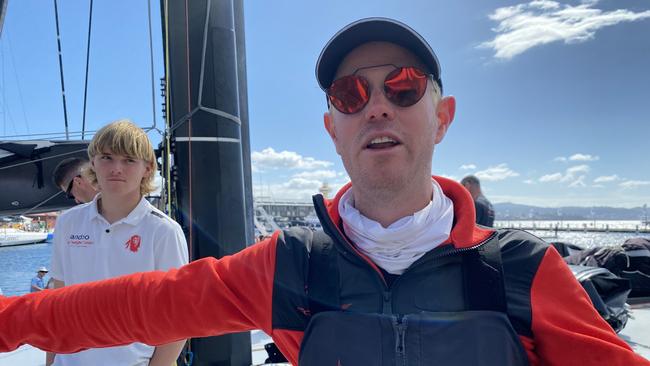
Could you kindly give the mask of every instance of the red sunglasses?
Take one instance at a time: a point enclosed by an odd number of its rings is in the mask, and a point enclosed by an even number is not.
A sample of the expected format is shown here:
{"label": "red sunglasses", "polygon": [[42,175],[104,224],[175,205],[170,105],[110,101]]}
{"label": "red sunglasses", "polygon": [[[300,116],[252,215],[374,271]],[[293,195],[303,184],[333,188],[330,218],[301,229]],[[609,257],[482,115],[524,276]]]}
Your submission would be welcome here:
{"label": "red sunglasses", "polygon": [[[414,105],[422,98],[425,93],[428,79],[434,77],[415,67],[396,67],[396,69],[390,72],[386,77],[383,84],[384,93],[387,99],[396,106],[403,107],[408,107]],[[346,114],[353,114],[359,112],[365,107],[369,100],[371,95],[369,87],[369,83],[366,78],[352,74],[353,75],[347,75],[333,81],[330,87],[326,90],[328,102],[332,104],[339,112]]]}

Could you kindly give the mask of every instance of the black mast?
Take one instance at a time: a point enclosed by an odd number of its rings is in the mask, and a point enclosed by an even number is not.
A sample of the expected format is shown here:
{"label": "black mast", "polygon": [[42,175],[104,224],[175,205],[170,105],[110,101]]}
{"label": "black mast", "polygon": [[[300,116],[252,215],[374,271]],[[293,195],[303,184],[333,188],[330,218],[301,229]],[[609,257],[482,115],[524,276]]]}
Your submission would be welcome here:
{"label": "black mast", "polygon": [[[252,241],[252,192],[250,184],[250,158],[248,129],[242,0],[161,0],[163,19],[163,32],[166,36],[168,59],[167,68],[170,98],[167,108],[170,120],[174,162],[175,190],[171,196],[176,198],[177,219],[186,230],[192,261],[209,255],[219,258],[239,251]],[[196,339],[191,340],[191,350],[194,354],[193,365],[251,365],[250,333],[246,333]],[[212,316],[219,317],[219,310],[215,308]]]}

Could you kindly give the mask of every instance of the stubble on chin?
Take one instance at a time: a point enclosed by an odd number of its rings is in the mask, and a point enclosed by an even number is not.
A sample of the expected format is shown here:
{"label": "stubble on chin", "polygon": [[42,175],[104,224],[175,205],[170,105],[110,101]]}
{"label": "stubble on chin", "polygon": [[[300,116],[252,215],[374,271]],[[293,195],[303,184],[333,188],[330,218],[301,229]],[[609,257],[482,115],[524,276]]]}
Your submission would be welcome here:
{"label": "stubble on chin", "polygon": [[409,178],[406,174],[402,174],[392,171],[385,170],[380,167],[374,170],[366,169],[361,170],[356,180],[353,178],[353,185],[359,190],[363,190],[365,196],[371,196],[376,200],[380,200],[386,203],[390,202],[397,198],[408,184]]}

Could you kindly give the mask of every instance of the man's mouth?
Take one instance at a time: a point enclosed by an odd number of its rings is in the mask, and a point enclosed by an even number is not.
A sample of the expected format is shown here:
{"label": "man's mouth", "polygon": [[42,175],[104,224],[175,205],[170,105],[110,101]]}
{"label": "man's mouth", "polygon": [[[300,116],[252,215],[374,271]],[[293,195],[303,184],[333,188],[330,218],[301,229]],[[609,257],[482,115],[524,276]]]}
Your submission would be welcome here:
{"label": "man's mouth", "polygon": [[389,137],[385,136],[381,136],[373,139],[370,142],[366,147],[366,148],[371,149],[383,149],[392,147],[396,146],[400,144],[399,142]]}

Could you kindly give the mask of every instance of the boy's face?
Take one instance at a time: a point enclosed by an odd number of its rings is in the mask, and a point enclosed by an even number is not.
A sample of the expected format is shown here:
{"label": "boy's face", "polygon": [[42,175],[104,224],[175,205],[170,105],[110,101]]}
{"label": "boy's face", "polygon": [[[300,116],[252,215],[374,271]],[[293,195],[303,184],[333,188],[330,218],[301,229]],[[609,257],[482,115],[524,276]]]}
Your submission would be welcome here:
{"label": "boy's face", "polygon": [[99,187],[103,194],[107,194],[113,196],[118,196],[130,194],[135,194],[140,195],[140,186],[142,179],[152,174],[152,166],[143,160],[130,156],[115,154],[107,148],[103,153],[97,155],[93,158],[91,163],[96,174]]}

